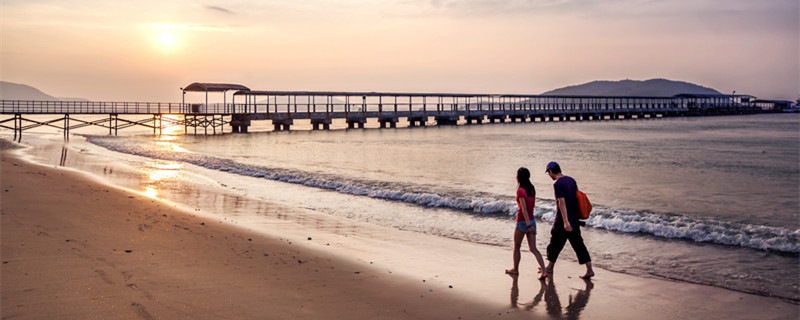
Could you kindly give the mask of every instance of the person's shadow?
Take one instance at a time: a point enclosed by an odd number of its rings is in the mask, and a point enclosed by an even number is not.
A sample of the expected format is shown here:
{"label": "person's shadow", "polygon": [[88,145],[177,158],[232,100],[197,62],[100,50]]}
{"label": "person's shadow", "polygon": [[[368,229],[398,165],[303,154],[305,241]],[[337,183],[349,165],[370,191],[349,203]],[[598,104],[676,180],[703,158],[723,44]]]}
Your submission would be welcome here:
{"label": "person's shadow", "polygon": [[583,279],[586,285],[584,289],[577,292],[574,297],[570,294],[569,299],[569,303],[566,308],[562,308],[561,302],[552,279],[548,279],[541,283],[540,291],[534,297],[532,302],[528,304],[522,304],[518,303],[519,297],[518,276],[512,276],[511,299],[511,307],[518,308],[520,304],[527,310],[531,310],[541,303],[544,298],[546,311],[552,318],[563,319],[576,320],[580,318],[580,314],[584,309],[588,303],[590,293],[594,286],[591,279]]}

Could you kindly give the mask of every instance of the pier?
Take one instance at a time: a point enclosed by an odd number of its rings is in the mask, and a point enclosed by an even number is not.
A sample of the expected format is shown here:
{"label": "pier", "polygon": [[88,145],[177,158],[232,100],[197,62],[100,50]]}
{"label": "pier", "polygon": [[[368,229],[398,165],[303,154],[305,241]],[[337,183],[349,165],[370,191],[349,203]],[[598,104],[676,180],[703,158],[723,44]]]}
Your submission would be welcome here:
{"label": "pier", "polygon": [[[328,130],[335,119],[344,120],[349,128],[363,128],[367,122],[378,123],[381,128],[395,128],[402,120],[409,126],[478,124],[489,123],[520,122],[585,121],[658,118],[681,116],[699,116],[772,112],[780,112],[780,104],[768,103],[749,95],[708,95],[682,94],[670,97],[568,96],[496,94],[349,92],[295,91],[254,91],[240,85],[204,83],[194,83],[182,89],[184,98],[187,92],[205,92],[206,103],[118,102],[0,100],[0,115],[8,116],[0,121],[0,128],[14,130],[14,139],[21,139],[23,131],[44,126],[60,129],[67,140],[71,130],[92,126],[108,129],[109,135],[116,135],[120,129],[138,126],[152,129],[154,134],[160,134],[165,126],[183,125],[185,134],[246,133],[254,121],[270,121],[276,131],[290,130],[295,121],[309,121],[314,130]],[[208,93],[223,93],[223,103],[208,103]],[[34,120],[31,115],[50,116],[52,120]],[[226,101],[231,90],[231,102]]]}

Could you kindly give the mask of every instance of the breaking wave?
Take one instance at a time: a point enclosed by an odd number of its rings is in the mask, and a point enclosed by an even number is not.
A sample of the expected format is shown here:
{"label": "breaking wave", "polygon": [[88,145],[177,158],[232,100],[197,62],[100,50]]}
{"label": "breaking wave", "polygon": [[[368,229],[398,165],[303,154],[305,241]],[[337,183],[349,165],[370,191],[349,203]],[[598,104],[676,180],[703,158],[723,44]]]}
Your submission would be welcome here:
{"label": "breaking wave", "polygon": [[[448,208],[472,212],[483,215],[510,216],[515,213],[516,205],[512,198],[494,195],[482,195],[475,197],[464,197],[465,192],[435,192],[420,186],[376,181],[359,180],[338,176],[241,163],[231,160],[189,152],[182,152],[157,147],[151,143],[138,142],[106,137],[88,136],[87,141],[98,146],[117,152],[157,159],[182,162],[206,168],[239,175],[273,180],[336,191],[341,193],[411,203],[423,206]],[[784,228],[723,222],[679,215],[595,206],[592,216],[586,222],[587,226],[626,233],[639,233],[672,239],[684,239],[697,242],[711,243],[787,253],[800,253],[800,229],[792,230]],[[548,222],[554,221],[555,215],[553,202],[541,201],[535,212],[536,216]]]}

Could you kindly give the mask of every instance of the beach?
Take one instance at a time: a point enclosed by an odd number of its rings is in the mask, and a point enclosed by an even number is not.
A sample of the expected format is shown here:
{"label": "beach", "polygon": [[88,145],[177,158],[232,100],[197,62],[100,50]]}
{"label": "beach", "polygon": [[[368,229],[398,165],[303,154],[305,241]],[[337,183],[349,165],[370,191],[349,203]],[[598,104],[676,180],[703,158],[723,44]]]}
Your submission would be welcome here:
{"label": "beach", "polygon": [[410,283],[383,273],[362,263],[352,262],[318,250],[305,249],[286,240],[266,237],[215,221],[197,217],[141,195],[100,184],[77,173],[25,163],[4,152],[2,165],[2,318],[122,319],[137,318],[151,319],[362,318],[446,318],[457,316],[478,318],[485,312],[502,312],[503,308],[482,306],[479,302],[455,299],[456,295],[436,286],[434,294],[428,291],[432,287],[422,282]]}
{"label": "beach", "polygon": [[796,319],[800,313],[797,305],[784,300],[689,283],[627,275],[597,268],[597,277],[587,282],[578,278],[583,268],[570,260],[559,261],[553,279],[542,283],[535,279],[535,263],[530,255],[523,255],[522,274],[516,279],[502,273],[512,260],[509,249],[383,227],[278,204],[263,209],[270,212],[270,232],[258,232],[190,211],[173,204],[104,183],[83,173],[30,163],[17,156],[18,150],[3,149],[0,181],[2,193],[1,309],[3,319],[84,318],[206,319],[287,318],[416,319],[554,318],[615,319]]}

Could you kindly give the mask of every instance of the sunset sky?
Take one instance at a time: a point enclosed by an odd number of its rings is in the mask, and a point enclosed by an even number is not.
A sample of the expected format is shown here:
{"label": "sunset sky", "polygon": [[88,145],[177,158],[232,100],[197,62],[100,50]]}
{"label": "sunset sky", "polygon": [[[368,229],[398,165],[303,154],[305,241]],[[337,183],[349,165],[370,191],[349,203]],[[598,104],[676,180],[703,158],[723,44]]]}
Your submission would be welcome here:
{"label": "sunset sky", "polygon": [[4,81],[27,84],[54,96],[116,101],[181,101],[180,88],[192,82],[222,82],[242,84],[256,90],[314,90],[536,94],[560,87],[598,80],[609,80],[665,78],[696,83],[728,93],[733,91],[774,99],[797,99],[800,89],[800,6],[796,0],[347,0],[200,1],[0,0],[0,78]]}

